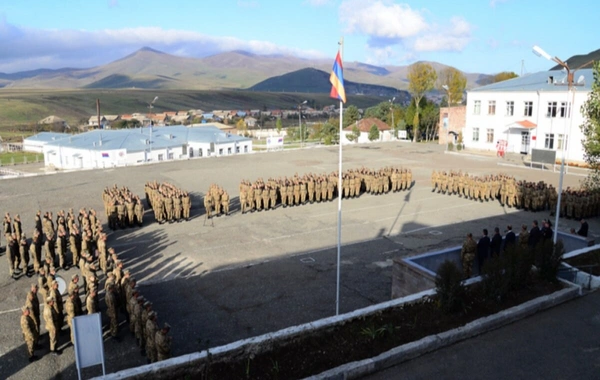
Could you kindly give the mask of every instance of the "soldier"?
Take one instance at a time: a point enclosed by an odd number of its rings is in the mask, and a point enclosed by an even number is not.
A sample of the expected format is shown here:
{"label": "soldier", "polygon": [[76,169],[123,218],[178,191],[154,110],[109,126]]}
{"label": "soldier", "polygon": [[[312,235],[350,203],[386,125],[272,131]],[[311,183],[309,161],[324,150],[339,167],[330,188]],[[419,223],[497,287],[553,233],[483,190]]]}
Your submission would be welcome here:
{"label": "soldier", "polygon": [[9,270],[9,274],[12,278],[15,273],[15,269],[16,271],[18,267],[19,250],[19,246],[15,234],[10,234],[7,241],[6,258],[7,256]]}
{"label": "soldier", "polygon": [[172,198],[173,202],[173,208],[174,218],[177,222],[181,221],[183,207],[182,209],[182,201],[179,195],[175,194]]}
{"label": "soldier", "polygon": [[191,199],[190,195],[186,192],[184,192],[182,197],[183,217],[187,221],[188,221],[190,217],[191,205]]}
{"label": "soldier", "polygon": [[48,293],[49,287],[48,288],[46,273],[44,267],[39,268],[38,285],[38,289],[40,292],[43,300],[44,300],[48,297]]}
{"label": "soldier", "polygon": [[210,219],[211,218],[212,206],[212,196],[211,196],[208,194],[207,193],[204,197],[204,205],[206,212],[206,217]]}
{"label": "soldier", "polygon": [[78,274],[73,274],[71,278],[71,280],[68,286],[68,289],[67,294],[69,295],[73,294],[74,291],[79,289],[79,278]]}
{"label": "soldier", "polygon": [[33,237],[30,246],[30,254],[33,259],[33,266],[34,272],[38,272],[41,266],[42,262],[41,256],[42,244],[42,235],[35,228],[34,230]]}
{"label": "soldier", "polygon": [[51,352],[55,355],[60,355],[60,352],[56,349],[57,341],[57,335],[60,330],[58,326],[58,316],[55,309],[54,305],[55,301],[51,296],[46,299],[46,304],[44,308],[43,317],[44,317],[46,330],[48,331],[49,337],[50,352]]}
{"label": "soldier", "polygon": [[[30,290],[27,295],[25,306],[31,311],[31,315],[35,324],[36,330],[39,338],[40,328],[41,328],[40,323],[40,309],[39,300],[37,294],[38,290],[38,286],[36,284],[32,284]],[[37,345],[37,340],[36,343]]]}
{"label": "soldier", "polygon": [[98,302],[97,297],[97,289],[95,288],[91,288],[93,289],[90,289],[86,297],[86,310],[88,315],[93,314],[97,312],[97,306]]}
{"label": "soldier", "polygon": [[108,286],[105,296],[105,300],[107,308],[107,314],[110,320],[110,333],[113,338],[117,337],[118,329],[118,301],[115,289],[115,285],[112,281]]}
{"label": "soldier", "polygon": [[171,357],[171,346],[172,338],[166,334],[170,333],[169,332],[171,327],[168,323],[165,323],[162,329],[156,332],[155,337],[155,344],[157,357],[157,361],[160,361],[168,359]]}
{"label": "soldier", "polygon": [[149,363],[154,363],[157,359],[157,353],[155,341],[156,332],[158,331],[157,318],[157,314],[153,311],[148,312],[148,319],[145,326],[146,348],[147,357]]}
{"label": "soldier", "polygon": [[521,251],[525,251],[529,249],[529,236],[530,236],[527,225],[523,224],[520,232],[518,238],[518,245]]}
{"label": "soldier", "polygon": [[139,197],[136,197],[136,200],[134,208],[135,220],[135,222],[140,228],[143,224],[144,207]]}
{"label": "soldier", "polygon": [[142,306],[145,301],[144,296],[139,296],[134,300],[138,301],[133,304],[132,310],[135,317],[134,331],[138,346],[144,351],[145,343],[142,327]]}
{"label": "soldier", "polygon": [[65,258],[66,252],[66,232],[63,226],[59,224],[56,242],[56,250],[58,254],[59,258],[59,267],[66,270],[66,256]]}
{"label": "soldier", "polygon": [[67,323],[69,327],[70,331],[71,339],[71,343],[74,344],[74,336],[72,320],[76,317],[82,314],[79,304],[75,299],[79,297],[74,291],[68,297],[65,303],[65,308],[67,319]]}
{"label": "soldier", "polygon": [[30,309],[26,307],[22,307],[22,314],[20,322],[25,342],[27,347],[29,363],[37,359],[34,353],[35,347],[37,343],[39,336],[39,332],[31,315]]}
{"label": "soldier", "polygon": [[50,297],[54,300],[53,307],[55,309],[57,318],[56,325],[59,332],[62,328],[64,319],[63,308],[64,307],[63,302],[62,296],[58,289],[58,282],[54,279],[51,284],[50,293]]}
{"label": "soldier", "polygon": [[475,257],[477,249],[477,244],[473,238],[472,233],[468,233],[465,241],[463,244],[461,251],[461,257],[463,270],[465,278],[470,278],[472,273],[472,267]]}
{"label": "soldier", "polygon": [[20,261],[23,266],[23,270],[27,273],[29,272],[29,245],[25,234],[24,232],[21,236],[20,244],[19,245],[19,249]]}
{"label": "soldier", "polygon": [[17,241],[19,241],[21,240],[22,230],[22,225],[21,223],[19,214],[16,214],[13,221],[13,232],[16,236]]}
{"label": "soldier", "polygon": [[135,213],[134,209],[135,205],[131,199],[126,199],[125,204],[126,214],[126,218],[128,226],[131,227],[134,225]]}
{"label": "soldier", "polygon": [[247,207],[247,195],[245,187],[240,189],[239,198],[241,212],[243,215],[246,211]]}
{"label": "soldier", "polygon": [[311,204],[314,202],[315,194],[315,181],[313,177],[311,176],[310,175],[307,185],[308,200]]}
{"label": "soldier", "polygon": [[227,192],[223,190],[221,190],[221,204],[223,212],[226,216],[229,214],[229,203],[230,201],[229,196]]}

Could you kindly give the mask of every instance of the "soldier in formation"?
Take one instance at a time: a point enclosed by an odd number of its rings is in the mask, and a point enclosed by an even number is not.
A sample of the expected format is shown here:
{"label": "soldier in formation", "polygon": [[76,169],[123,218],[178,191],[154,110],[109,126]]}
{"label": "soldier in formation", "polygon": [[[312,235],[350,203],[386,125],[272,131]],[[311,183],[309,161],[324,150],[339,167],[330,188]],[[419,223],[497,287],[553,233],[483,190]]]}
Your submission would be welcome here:
{"label": "soldier in formation", "polygon": [[111,187],[106,187],[103,192],[102,196],[109,227],[113,230],[120,228],[139,226],[143,225],[144,206],[139,196],[135,195],[125,186],[119,189],[116,184]]}
{"label": "soldier in formation", "polygon": [[[273,209],[280,206],[287,207],[302,205],[308,203],[332,201],[338,196],[338,190],[339,180],[337,171],[329,174],[315,174],[311,173],[300,176],[296,173],[291,177],[270,178],[265,182],[261,177],[253,183],[244,179],[240,184],[240,205],[242,213]],[[342,186],[341,197],[346,198],[354,198],[359,196],[364,192],[372,194],[380,194],[410,189],[412,182],[412,174],[410,169],[387,167],[375,170],[363,167],[358,169],[348,169],[342,175]]]}
{"label": "soldier in formation", "polygon": [[145,183],[145,195],[149,206],[154,212],[155,219],[161,224],[167,222],[171,223],[175,222],[179,222],[183,220],[189,220],[191,207],[191,198],[188,192],[178,188],[172,184],[167,182],[161,183],[154,181]]}
{"label": "soldier in formation", "polygon": [[206,212],[207,219],[213,217],[211,216],[229,215],[230,209],[230,198],[227,191],[215,184],[211,184],[207,192],[204,197],[204,205]]}

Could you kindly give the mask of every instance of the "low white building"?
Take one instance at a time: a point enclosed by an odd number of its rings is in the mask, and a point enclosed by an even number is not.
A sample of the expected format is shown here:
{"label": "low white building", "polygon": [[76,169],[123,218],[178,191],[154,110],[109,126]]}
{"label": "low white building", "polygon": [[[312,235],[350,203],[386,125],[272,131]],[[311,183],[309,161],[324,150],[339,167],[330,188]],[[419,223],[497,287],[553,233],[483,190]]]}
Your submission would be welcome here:
{"label": "low white building", "polygon": [[465,147],[486,150],[497,150],[497,143],[506,143],[508,152],[530,154],[532,149],[544,149],[556,151],[556,159],[562,158],[564,148],[566,161],[584,161],[582,145],[583,135],[579,126],[585,121],[580,109],[588,98],[593,80],[593,73],[591,69],[576,70],[574,77],[573,95],[569,96],[566,71],[552,71],[540,72],[481,87],[468,91],[467,98],[466,121],[463,136]]}
{"label": "low white building", "polygon": [[[353,124],[343,129],[342,138],[342,144],[364,143],[371,142],[369,139],[369,133],[373,125],[375,125],[379,131],[379,138],[373,141],[391,141],[393,138],[393,132],[390,126],[378,118],[366,118],[360,120]],[[351,140],[347,137],[352,134],[356,126],[360,132],[356,141]]]}
{"label": "low white building", "polygon": [[49,143],[66,138],[72,135],[69,134],[53,132],[42,132],[32,136],[28,137],[23,140],[23,151],[39,153],[43,153],[43,146]]}
{"label": "low white building", "polygon": [[210,156],[221,156],[248,153],[252,153],[252,140],[225,132],[207,123],[204,127],[190,128],[183,126],[159,127],[147,127],[131,129],[113,130],[96,130],[76,135],[70,135],[43,145],[45,165],[63,169],[98,168],[133,165],[146,162],[155,162],[176,160]]}

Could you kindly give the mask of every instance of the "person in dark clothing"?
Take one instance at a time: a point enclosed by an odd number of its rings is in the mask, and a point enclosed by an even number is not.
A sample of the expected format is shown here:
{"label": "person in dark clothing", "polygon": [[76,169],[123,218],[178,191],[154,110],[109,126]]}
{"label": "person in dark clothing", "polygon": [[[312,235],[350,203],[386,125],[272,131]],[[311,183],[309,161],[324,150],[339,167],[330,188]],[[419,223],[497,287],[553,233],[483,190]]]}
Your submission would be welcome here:
{"label": "person in dark clothing", "polygon": [[553,238],[553,231],[551,227],[551,222],[548,220],[544,220],[543,222],[543,226],[541,230],[541,236],[544,240]]}
{"label": "person in dark clothing", "polygon": [[577,235],[581,236],[586,237],[588,236],[588,232],[589,226],[587,222],[582,218],[580,221],[581,225],[580,229],[577,231]]}
{"label": "person in dark clothing", "polygon": [[490,252],[492,257],[496,257],[500,255],[500,253],[502,245],[503,240],[498,227],[495,227],[493,236],[491,239],[490,248]]}
{"label": "person in dark clothing", "polygon": [[477,252],[478,264],[479,274],[481,274],[484,263],[487,258],[488,258],[489,254],[491,241],[488,235],[488,230],[483,228],[483,236],[479,240],[477,244]]}
{"label": "person in dark clothing", "polygon": [[516,236],[514,232],[512,230],[512,225],[508,225],[507,227],[507,231],[504,240],[504,249],[505,251],[510,247],[514,246],[516,243]]}
{"label": "person in dark clothing", "polygon": [[541,230],[539,229],[538,222],[537,220],[534,220],[532,224],[533,226],[530,231],[529,234],[529,239],[528,244],[530,248],[534,248],[540,240],[541,238]]}

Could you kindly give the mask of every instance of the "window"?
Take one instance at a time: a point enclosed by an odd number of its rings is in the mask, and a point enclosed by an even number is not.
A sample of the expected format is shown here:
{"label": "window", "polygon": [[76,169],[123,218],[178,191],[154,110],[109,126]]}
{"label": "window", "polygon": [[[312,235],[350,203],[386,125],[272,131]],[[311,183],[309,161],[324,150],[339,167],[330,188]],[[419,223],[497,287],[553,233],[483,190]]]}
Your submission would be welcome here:
{"label": "window", "polygon": [[473,132],[472,139],[473,142],[478,142],[479,140],[479,128],[473,128]]}
{"label": "window", "polygon": [[475,100],[474,103],[474,115],[480,115],[481,111],[481,101],[479,100]]}
{"label": "window", "polygon": [[567,118],[570,116],[571,108],[571,103],[569,102],[561,102],[559,114],[561,118]]}
{"label": "window", "polygon": [[533,102],[531,101],[526,101],[524,104],[524,116],[527,117],[531,117],[533,113]]}
{"label": "window", "polygon": [[232,154],[232,148],[230,147],[228,147],[228,153],[229,155]]}
{"label": "window", "polygon": [[223,150],[221,147],[219,150],[219,155],[223,155]]}
{"label": "window", "polygon": [[568,135],[558,134],[557,137],[557,150],[562,150],[567,149],[568,143]]}
{"label": "window", "polygon": [[190,147],[189,150],[189,157],[192,158],[194,157],[194,152],[192,147]]}
{"label": "window", "polygon": [[174,154],[171,152],[169,152],[168,155],[168,160],[173,160],[174,158]]}
{"label": "window", "polygon": [[488,101],[488,115],[495,115],[496,111],[496,101]]}
{"label": "window", "polygon": [[544,145],[546,149],[554,149],[554,134],[545,134],[545,145]]}
{"label": "window", "polygon": [[248,153],[248,147],[246,144],[244,147],[244,153]]}
{"label": "window", "polygon": [[236,153],[240,153],[240,147],[238,146],[236,146]]}
{"label": "window", "polygon": [[488,128],[487,131],[487,143],[493,143],[494,141],[494,129],[490,128]]}
{"label": "window", "polygon": [[159,161],[163,161],[164,157],[164,155],[162,154],[158,154],[158,159]]}
{"label": "window", "polygon": [[548,102],[547,115],[545,116],[550,117],[556,117],[557,115],[557,102]]}
{"label": "window", "polygon": [[513,116],[514,114],[514,101],[507,101],[506,104],[506,116]]}
{"label": "window", "polygon": [[199,157],[202,157],[203,155],[203,149],[201,148],[199,148],[198,153]]}

